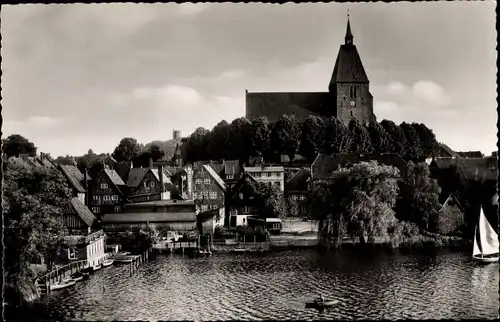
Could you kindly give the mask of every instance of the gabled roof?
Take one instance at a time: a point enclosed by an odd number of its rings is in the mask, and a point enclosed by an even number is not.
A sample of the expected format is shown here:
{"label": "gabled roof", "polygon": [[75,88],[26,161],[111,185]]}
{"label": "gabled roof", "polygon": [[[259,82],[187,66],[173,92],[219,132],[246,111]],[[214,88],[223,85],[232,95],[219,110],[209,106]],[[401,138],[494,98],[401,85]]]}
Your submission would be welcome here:
{"label": "gabled roof", "polygon": [[107,175],[111,181],[111,182],[117,186],[124,186],[126,185],[122,179],[118,174],[117,171],[109,169],[104,169],[104,171]]}
{"label": "gabled roof", "polygon": [[[163,177],[163,184],[167,186],[167,190],[171,192],[177,192],[177,189],[168,176],[165,172],[165,170],[164,170],[162,175]],[[160,182],[159,171],[159,169],[151,169],[151,170],[158,182]]]}
{"label": "gabled roof", "polygon": [[458,158],[456,161],[459,172],[463,175],[466,180],[490,180],[492,181],[497,180],[498,176],[497,171],[497,162],[490,162],[489,158]]}
{"label": "gabled roof", "polygon": [[[459,155],[448,146],[447,145],[443,143],[439,143],[440,148],[442,152],[447,155],[444,157],[458,157]],[[440,155],[442,156],[444,155]]]}
{"label": "gabled roof", "polygon": [[439,158],[434,158],[432,162],[431,160],[431,164],[433,164],[439,169],[447,169],[452,167],[456,165],[456,160],[455,158],[447,157],[441,157]]}
{"label": "gabled roof", "polygon": [[483,158],[484,156],[481,151],[468,151],[466,152],[457,152],[461,157],[468,158]]}
{"label": "gabled roof", "polygon": [[207,165],[203,165],[203,169],[209,173],[209,174],[212,178],[225,193],[226,190],[226,186],[224,182],[221,178],[214,170],[211,166]]}
{"label": "gabled roof", "polygon": [[141,212],[135,213],[111,213],[104,215],[102,220],[103,224],[112,223],[135,223],[139,222],[143,223],[148,222],[196,222],[197,219],[195,211],[190,212],[179,212],[159,213],[149,212],[145,213]]}
{"label": "gabled roof", "polygon": [[[461,205],[456,197],[453,193],[449,194],[447,198],[442,202],[441,203],[443,208],[444,207],[448,206],[452,201],[457,207],[458,205],[459,209],[463,211],[464,209],[462,205]],[[441,201],[443,200],[439,200]]]}
{"label": "gabled roof", "polygon": [[307,191],[308,189],[308,180],[310,177],[310,170],[308,169],[300,169],[298,172],[293,175],[290,179],[285,182],[285,187],[284,185],[285,192],[298,191]]}
{"label": "gabled roof", "polygon": [[64,176],[67,178],[71,187],[76,190],[80,193],[84,193],[87,191],[84,187],[81,182],[84,181],[84,176],[76,166],[68,165],[63,165],[59,164],[59,167]]}
{"label": "gabled roof", "polygon": [[177,175],[183,171],[184,171],[184,168],[179,166],[165,166],[164,168],[165,172],[166,170],[171,177],[172,175],[172,177]]}
{"label": "gabled roof", "polygon": [[131,162],[121,162],[114,165],[115,170],[120,177],[124,182],[127,182],[128,180],[129,173],[132,165]]}
{"label": "gabled roof", "polygon": [[131,168],[128,174],[127,183],[128,188],[129,187],[133,187],[134,188],[138,186],[142,181],[147,172],[151,169],[149,168]]}
{"label": "gabled roof", "polygon": [[96,220],[95,216],[92,213],[88,208],[88,207],[83,204],[78,198],[75,197],[71,199],[71,209],[70,213],[76,213],[80,218],[88,227],[92,227],[92,226]]}

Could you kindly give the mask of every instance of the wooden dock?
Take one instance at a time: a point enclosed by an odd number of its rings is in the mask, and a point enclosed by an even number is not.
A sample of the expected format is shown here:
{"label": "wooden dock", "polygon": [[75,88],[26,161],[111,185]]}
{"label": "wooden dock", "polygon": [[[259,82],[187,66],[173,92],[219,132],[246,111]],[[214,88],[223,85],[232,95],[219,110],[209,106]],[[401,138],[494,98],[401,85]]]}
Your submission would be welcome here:
{"label": "wooden dock", "polygon": [[35,280],[35,285],[38,287],[41,294],[50,294],[50,285],[59,282],[77,272],[89,267],[87,260],[80,260],[68,264],[64,266],[56,268],[56,269],[40,277]]}
{"label": "wooden dock", "polygon": [[199,249],[199,244],[197,241],[191,242],[176,242],[162,241],[159,243],[157,243],[153,245],[153,249],[154,249],[162,251],[168,251],[172,252],[176,250],[181,250],[183,254],[186,248],[187,249]]}

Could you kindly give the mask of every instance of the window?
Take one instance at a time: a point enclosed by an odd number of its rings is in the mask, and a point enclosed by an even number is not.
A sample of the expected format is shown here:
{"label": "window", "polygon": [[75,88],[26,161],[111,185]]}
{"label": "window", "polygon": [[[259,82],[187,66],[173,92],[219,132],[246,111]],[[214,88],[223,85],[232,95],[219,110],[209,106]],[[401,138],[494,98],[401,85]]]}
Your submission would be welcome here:
{"label": "window", "polygon": [[112,195],[112,200],[113,200],[117,201],[118,199],[118,195]]}
{"label": "window", "polygon": [[275,230],[279,230],[280,228],[280,224],[279,223],[275,223],[272,225],[272,229]]}
{"label": "window", "polygon": [[203,211],[207,211],[208,207],[208,205],[204,204],[205,205],[201,205],[201,210]]}
{"label": "window", "polygon": [[120,213],[120,206],[115,206],[114,208],[114,212],[118,213],[119,211]]}
{"label": "window", "polygon": [[110,197],[112,197],[108,195],[104,195],[103,198],[103,200],[107,201],[111,199]]}
{"label": "window", "polygon": [[216,199],[217,197],[217,192],[210,192],[210,199]]}
{"label": "window", "polygon": [[226,179],[234,179],[234,175],[230,174],[227,174],[226,177]]}
{"label": "window", "polygon": [[76,250],[70,249],[68,251],[68,258],[71,259],[77,259],[77,256],[78,252]]}
{"label": "window", "polygon": [[196,184],[202,184],[202,179],[196,179]]}
{"label": "window", "polygon": [[256,172],[252,174],[254,177],[259,178],[261,177],[261,173],[257,172]]}
{"label": "window", "polygon": [[244,206],[243,209],[243,213],[249,213],[250,211],[250,207],[246,206]]}
{"label": "window", "polygon": [[98,201],[100,201],[100,196],[98,195],[94,195],[93,198],[93,200]]}
{"label": "window", "polygon": [[211,184],[211,180],[209,178],[205,178],[204,180],[204,184]]}
{"label": "window", "polygon": [[300,195],[300,200],[305,200],[305,195]]}
{"label": "window", "polygon": [[349,91],[350,91],[349,95],[351,99],[355,99],[357,96],[357,87],[353,86],[350,86]]}
{"label": "window", "polygon": [[156,183],[155,181],[150,181],[149,186],[152,188],[154,188]]}
{"label": "window", "polygon": [[100,213],[100,207],[92,207],[92,212],[95,213]]}
{"label": "window", "polygon": [[271,172],[267,172],[267,177],[271,177],[272,175],[272,173]]}
{"label": "window", "polygon": [[240,192],[239,195],[239,199],[242,200],[243,198],[243,193]]}
{"label": "window", "polygon": [[350,111],[350,116],[353,117],[353,111]]}
{"label": "window", "polygon": [[208,198],[208,192],[207,191],[203,191],[202,194],[202,198],[204,199]]}
{"label": "window", "polygon": [[293,200],[297,200],[298,198],[298,196],[297,195],[293,195],[292,198]]}
{"label": "window", "polygon": [[100,186],[101,189],[108,189],[108,184],[106,183],[101,183]]}
{"label": "window", "polygon": [[281,172],[278,172],[276,173],[277,177],[281,177]]}

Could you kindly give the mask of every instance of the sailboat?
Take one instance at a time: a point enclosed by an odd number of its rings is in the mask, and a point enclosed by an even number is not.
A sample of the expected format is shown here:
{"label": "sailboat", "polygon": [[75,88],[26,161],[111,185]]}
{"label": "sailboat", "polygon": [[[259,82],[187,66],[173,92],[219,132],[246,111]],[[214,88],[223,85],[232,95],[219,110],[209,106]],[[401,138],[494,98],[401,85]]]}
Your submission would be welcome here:
{"label": "sailboat", "polygon": [[479,262],[484,263],[491,263],[498,262],[499,258],[499,243],[497,234],[486,218],[484,214],[483,207],[481,206],[480,214],[478,224],[477,224],[474,236],[473,259]]}

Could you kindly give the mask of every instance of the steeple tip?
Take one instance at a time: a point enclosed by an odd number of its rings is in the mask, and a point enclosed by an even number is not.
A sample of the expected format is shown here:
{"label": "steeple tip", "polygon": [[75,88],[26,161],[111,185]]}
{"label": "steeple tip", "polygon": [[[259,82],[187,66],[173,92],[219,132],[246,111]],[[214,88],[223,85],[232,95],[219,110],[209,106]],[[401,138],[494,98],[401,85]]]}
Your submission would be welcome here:
{"label": "steeple tip", "polygon": [[351,31],[350,22],[350,17],[349,10],[348,8],[347,17],[347,27],[345,39],[345,44],[352,44],[353,42],[353,36]]}

